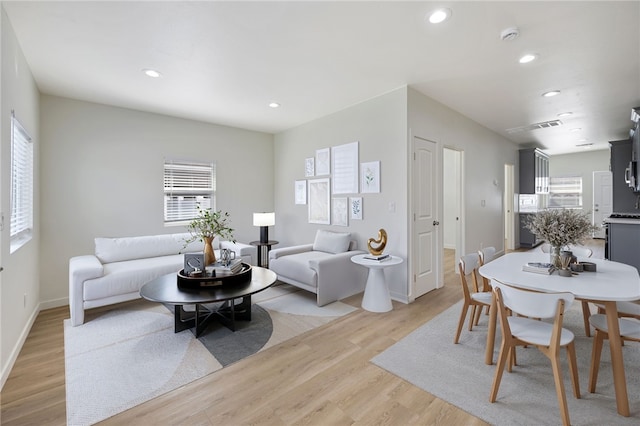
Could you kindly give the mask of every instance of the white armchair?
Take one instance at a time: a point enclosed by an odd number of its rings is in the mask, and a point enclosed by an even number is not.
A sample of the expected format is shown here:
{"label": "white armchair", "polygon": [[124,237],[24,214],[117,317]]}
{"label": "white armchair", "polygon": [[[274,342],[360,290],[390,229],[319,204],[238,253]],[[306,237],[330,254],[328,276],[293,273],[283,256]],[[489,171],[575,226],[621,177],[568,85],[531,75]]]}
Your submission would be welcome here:
{"label": "white armchair", "polygon": [[351,257],[365,252],[356,249],[356,242],[351,239],[351,234],[319,230],[316,234],[315,243],[274,249],[269,252],[269,268],[277,274],[279,280],[317,294],[317,306],[322,306],[364,291],[368,271],[350,261]]}

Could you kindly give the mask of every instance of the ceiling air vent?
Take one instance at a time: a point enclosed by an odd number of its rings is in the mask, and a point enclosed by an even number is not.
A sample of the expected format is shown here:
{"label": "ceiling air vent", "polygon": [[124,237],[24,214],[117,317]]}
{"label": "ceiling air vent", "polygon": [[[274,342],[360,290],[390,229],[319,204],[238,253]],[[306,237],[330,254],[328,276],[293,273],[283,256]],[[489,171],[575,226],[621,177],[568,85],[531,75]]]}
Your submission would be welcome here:
{"label": "ceiling air vent", "polygon": [[552,120],[550,121],[535,123],[530,125],[513,128],[507,129],[506,130],[507,133],[512,134],[535,130],[539,129],[557,127],[563,124],[561,120]]}

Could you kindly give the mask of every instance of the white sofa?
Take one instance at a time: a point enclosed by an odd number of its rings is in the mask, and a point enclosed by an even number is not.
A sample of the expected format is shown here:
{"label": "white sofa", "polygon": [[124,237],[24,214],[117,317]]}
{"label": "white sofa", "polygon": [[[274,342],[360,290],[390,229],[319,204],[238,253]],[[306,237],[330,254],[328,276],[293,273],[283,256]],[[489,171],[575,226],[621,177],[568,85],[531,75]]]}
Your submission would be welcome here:
{"label": "white sofa", "polygon": [[[95,254],[72,257],[69,262],[69,301],[72,326],[84,324],[84,310],[140,298],[139,289],[146,283],[160,276],[181,270],[184,265],[184,253],[203,251],[203,243],[198,241],[185,246],[189,233],[147,236],[114,238],[95,238]],[[219,258],[219,248],[227,248],[233,251],[247,263],[256,264],[256,247],[247,244],[219,241],[217,237],[213,243],[217,258]]]}
{"label": "white sofa", "polygon": [[274,249],[269,252],[269,268],[276,273],[279,280],[298,287],[316,294],[318,307],[364,291],[368,270],[350,261],[350,257],[366,252],[356,250],[356,242],[350,239],[352,234],[318,230],[313,244],[301,245]]}

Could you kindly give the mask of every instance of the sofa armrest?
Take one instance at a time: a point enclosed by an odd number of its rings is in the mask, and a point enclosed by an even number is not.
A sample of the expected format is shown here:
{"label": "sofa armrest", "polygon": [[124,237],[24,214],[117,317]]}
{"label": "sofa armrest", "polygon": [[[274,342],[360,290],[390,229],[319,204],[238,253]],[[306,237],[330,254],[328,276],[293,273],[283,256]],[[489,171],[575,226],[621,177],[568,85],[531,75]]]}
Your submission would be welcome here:
{"label": "sofa armrest", "polygon": [[247,244],[238,242],[226,241],[220,241],[220,249],[228,249],[233,251],[236,253],[236,257],[250,257],[251,261],[250,264],[255,266],[257,259],[257,247]]}
{"label": "sofa armrest", "polygon": [[281,248],[273,249],[269,251],[269,259],[276,259],[283,256],[291,255],[306,252],[312,251],[313,244],[307,244],[305,245],[301,245],[285,247]]}
{"label": "sofa armrest", "polygon": [[83,324],[84,320],[83,291],[83,283],[87,280],[101,277],[104,272],[104,267],[95,255],[84,255],[80,256],[72,257],[69,262],[69,301],[72,326]]}
{"label": "sofa armrest", "polygon": [[309,260],[309,266],[316,271],[318,279],[317,288],[317,300],[319,307],[327,304],[364,291],[368,270],[350,261],[352,257],[366,252],[358,250],[352,250],[321,259]]}

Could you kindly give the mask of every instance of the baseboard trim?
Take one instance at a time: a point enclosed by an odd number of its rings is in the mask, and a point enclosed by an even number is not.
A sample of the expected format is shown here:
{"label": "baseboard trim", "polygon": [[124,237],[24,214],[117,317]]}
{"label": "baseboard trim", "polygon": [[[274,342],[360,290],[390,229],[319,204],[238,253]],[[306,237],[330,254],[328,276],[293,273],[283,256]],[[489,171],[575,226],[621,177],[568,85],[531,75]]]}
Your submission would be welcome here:
{"label": "baseboard trim", "polygon": [[38,304],[25,325],[15,346],[14,347],[6,364],[3,368],[1,377],[0,390],[3,388],[22,348],[39,313],[41,309],[41,304]]}

